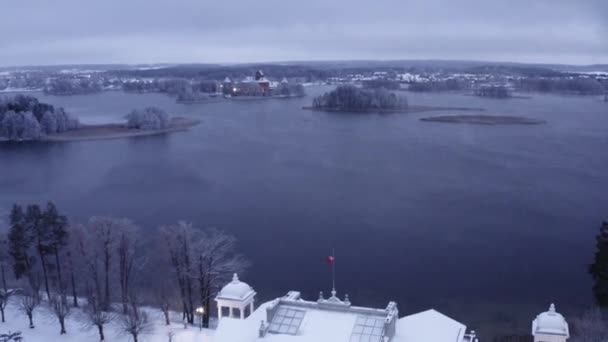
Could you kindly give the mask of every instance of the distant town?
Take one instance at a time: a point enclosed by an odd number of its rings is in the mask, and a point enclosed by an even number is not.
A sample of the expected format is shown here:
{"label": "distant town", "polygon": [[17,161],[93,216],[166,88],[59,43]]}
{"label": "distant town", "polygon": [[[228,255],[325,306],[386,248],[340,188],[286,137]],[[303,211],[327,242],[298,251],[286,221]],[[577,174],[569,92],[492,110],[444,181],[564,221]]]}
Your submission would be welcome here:
{"label": "distant town", "polygon": [[529,92],[535,92],[603,96],[608,102],[608,66],[589,67],[545,66],[510,64],[496,64],[444,62],[440,63],[430,61],[426,63],[391,62],[379,63],[333,63],[235,65],[229,66],[209,65],[85,66],[6,68],[0,72],[0,92],[42,91],[52,95],[68,95],[85,94],[113,90],[144,93],[151,92],[166,93],[175,97],[178,102],[198,102],[210,100],[220,95],[227,97],[296,97],[304,95],[303,86],[318,84],[353,84],[366,88],[380,88],[418,92],[433,92],[460,91],[483,97],[506,98]]}

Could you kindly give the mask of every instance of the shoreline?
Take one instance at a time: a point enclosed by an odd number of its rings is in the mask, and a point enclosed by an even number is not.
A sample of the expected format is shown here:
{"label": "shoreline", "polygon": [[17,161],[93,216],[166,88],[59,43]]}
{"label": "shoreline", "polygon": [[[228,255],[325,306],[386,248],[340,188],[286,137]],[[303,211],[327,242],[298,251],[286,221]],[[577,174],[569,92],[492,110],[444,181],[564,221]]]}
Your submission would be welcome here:
{"label": "shoreline", "polygon": [[484,111],[484,108],[460,107],[447,107],[425,106],[409,106],[408,108],[396,109],[372,109],[354,110],[350,110],[339,108],[334,108],[305,106],[301,109],[307,110],[323,112],[342,113],[377,113],[381,114],[402,113],[417,113],[435,111]]}
{"label": "shoreline", "polygon": [[147,136],[166,134],[176,132],[186,131],[192,127],[198,125],[201,121],[197,119],[186,118],[182,117],[175,117],[171,119],[171,123],[169,128],[158,130],[143,130],[126,128],[125,123],[118,123],[83,125],[78,129],[69,131],[59,134],[43,137],[38,141],[47,142],[64,142],[79,141],[102,140]]}

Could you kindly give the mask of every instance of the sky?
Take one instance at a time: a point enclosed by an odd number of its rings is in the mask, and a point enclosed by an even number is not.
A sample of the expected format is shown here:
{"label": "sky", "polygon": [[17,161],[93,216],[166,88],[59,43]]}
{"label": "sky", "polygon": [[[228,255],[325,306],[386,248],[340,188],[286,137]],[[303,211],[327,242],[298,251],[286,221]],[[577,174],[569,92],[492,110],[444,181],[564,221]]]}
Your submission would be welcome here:
{"label": "sky", "polygon": [[503,61],[539,63],[583,64],[608,63],[608,0],[304,0],[68,0],[0,0],[0,66],[76,64],[215,63],[232,63],[321,60],[368,60],[425,59]]}

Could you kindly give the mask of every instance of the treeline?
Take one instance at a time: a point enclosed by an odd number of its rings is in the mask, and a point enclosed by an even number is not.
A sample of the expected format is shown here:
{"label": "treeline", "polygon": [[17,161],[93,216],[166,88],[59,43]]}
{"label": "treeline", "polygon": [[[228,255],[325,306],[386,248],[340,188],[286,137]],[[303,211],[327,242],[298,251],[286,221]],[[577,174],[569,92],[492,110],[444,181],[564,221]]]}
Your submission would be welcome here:
{"label": "treeline", "polygon": [[169,93],[169,95],[176,95],[179,102],[191,102],[196,101],[207,100],[210,98],[210,94],[216,94],[221,93],[222,89],[221,85],[217,82],[211,81],[199,81],[197,82],[187,83],[183,85],[183,87],[176,89],[176,93]]}
{"label": "treeline", "polygon": [[453,79],[446,79],[448,80],[443,80],[424,82],[414,82],[410,84],[408,90],[416,92],[429,92],[452,91],[457,91],[470,89],[471,85],[468,81]]}
{"label": "treeline", "polygon": [[362,84],[364,88],[373,89],[381,89],[381,88],[389,90],[396,90],[400,89],[400,84],[398,81],[383,79],[378,79],[374,80],[366,80],[362,82]]}
{"label": "treeline", "polygon": [[79,78],[75,79],[66,77],[51,78],[44,88],[44,92],[47,94],[56,95],[78,95],[96,93],[102,91],[103,87],[101,82],[95,79],[87,78]]}
{"label": "treeline", "polygon": [[264,70],[267,75],[277,75],[281,77],[294,78],[294,77],[301,78],[307,82],[322,80],[334,75],[334,71],[302,65],[266,64],[251,64],[247,65],[224,66],[214,65],[184,65],[153,69],[141,70],[114,70],[107,73],[121,77],[158,78],[168,78],[175,77],[189,79],[222,80],[227,76],[233,79],[242,79],[248,76],[254,75],[257,70]]}
{"label": "treeline", "polygon": [[16,141],[25,140],[35,140],[39,139],[44,135],[49,135],[60,133],[78,128],[79,124],[78,120],[73,118],[62,108],[39,102],[35,97],[21,95],[17,95],[13,97],[0,98],[0,138]]}
{"label": "treeline", "polygon": [[122,89],[127,92],[147,93],[151,92],[162,93],[176,97],[178,101],[184,101],[184,102],[201,100],[209,97],[209,94],[218,93],[221,91],[221,87],[219,83],[214,81],[190,81],[186,79],[176,78],[170,79],[156,79],[152,81],[148,80],[136,80],[123,83]]}
{"label": "treeline", "polygon": [[126,115],[127,123],[127,128],[131,129],[152,130],[157,130],[169,128],[170,122],[169,115],[163,110],[156,107],[147,107],[143,109],[136,109],[132,111]]}
{"label": "treeline", "polygon": [[306,95],[305,87],[301,84],[279,83],[279,84],[272,94],[275,95],[289,97],[302,97]]}
{"label": "treeline", "polygon": [[379,89],[371,90],[361,89],[351,85],[340,85],[335,90],[326,93],[313,99],[313,108],[334,110],[339,111],[362,111],[385,110],[407,109],[408,103],[405,96],[396,94],[383,89]]}
{"label": "treeline", "polygon": [[516,88],[522,91],[545,92],[567,93],[583,95],[596,95],[603,94],[608,88],[600,81],[593,78],[579,77],[574,78],[531,78],[521,79],[516,81]]}
{"label": "treeline", "polygon": [[[42,307],[56,318],[62,334],[66,332],[65,319],[77,306],[82,308],[84,324],[95,329],[104,341],[104,328],[111,320],[118,320],[125,334],[130,334],[136,342],[139,333],[150,327],[151,322],[141,308],[142,304],[157,306],[168,326],[170,309],[181,311],[185,322],[193,324],[197,307],[205,307],[204,324],[208,326],[212,300],[222,286],[228,282],[234,272],[242,272],[249,263],[236,252],[236,239],[218,230],[202,230],[183,222],[146,232],[129,220],[109,217],[93,217],[83,224],[72,224],[57,209],[53,203],[48,203],[45,209],[34,204],[24,207],[15,204],[10,213],[8,233],[0,238],[3,248],[0,254],[2,285],[0,292],[0,308],[4,320],[4,310],[9,300],[17,301],[17,306],[28,318],[30,327],[34,329],[34,319]],[[12,269],[17,290],[10,290],[7,279],[8,267]]]}
{"label": "treeline", "polygon": [[481,97],[500,98],[508,98],[512,97],[511,91],[507,87],[503,85],[485,85],[475,89],[474,94]]}
{"label": "treeline", "polygon": [[190,84],[189,80],[177,78],[173,78],[171,79],[140,80],[130,81],[123,83],[122,88],[124,91],[129,92],[145,93],[152,92],[166,93],[172,95],[177,95],[185,90]]}

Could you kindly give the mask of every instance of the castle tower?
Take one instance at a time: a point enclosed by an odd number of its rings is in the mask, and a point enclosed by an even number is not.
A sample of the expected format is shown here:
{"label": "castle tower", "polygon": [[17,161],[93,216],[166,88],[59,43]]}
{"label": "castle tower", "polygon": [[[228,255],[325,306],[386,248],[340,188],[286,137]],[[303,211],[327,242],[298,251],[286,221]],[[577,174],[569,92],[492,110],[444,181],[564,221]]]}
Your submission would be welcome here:
{"label": "castle tower", "polygon": [[569,332],[569,327],[566,321],[562,315],[556,312],[555,305],[551,304],[548,311],[542,313],[537,316],[532,323],[532,334],[534,337],[534,342],[565,342],[570,337]]}

